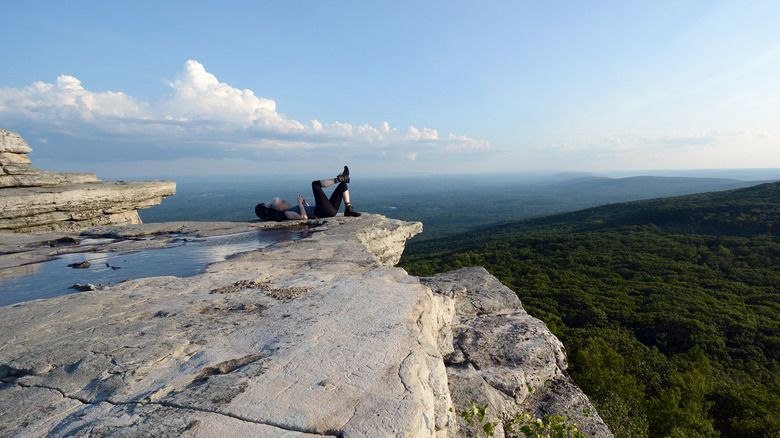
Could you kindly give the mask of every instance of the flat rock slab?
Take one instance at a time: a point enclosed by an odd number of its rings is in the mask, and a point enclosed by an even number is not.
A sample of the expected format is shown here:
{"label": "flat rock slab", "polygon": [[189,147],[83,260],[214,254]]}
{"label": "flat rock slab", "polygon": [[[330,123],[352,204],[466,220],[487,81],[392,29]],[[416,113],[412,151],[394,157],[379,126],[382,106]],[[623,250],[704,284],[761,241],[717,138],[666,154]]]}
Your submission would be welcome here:
{"label": "flat rock slab", "polygon": [[141,223],[136,210],[150,207],[159,204],[165,196],[175,195],[176,183],[169,181],[107,181],[81,184],[70,184],[54,187],[21,187],[0,189],[0,230],[32,232],[42,232],[79,230],[98,225],[117,224],[137,224]]}
{"label": "flat rock slab", "polygon": [[[527,314],[515,294],[482,268],[466,268],[418,280],[395,267],[408,238],[421,231],[422,226],[364,213],[362,217],[276,223],[211,223],[189,222],[96,227],[79,233],[5,235],[0,241],[0,265],[23,270],[25,261],[46,259],[60,253],[165,244],[165,235],[173,233],[205,237],[276,227],[310,228],[308,237],[241,254],[207,267],[203,274],[190,278],[158,277],[130,281],[101,290],[0,307],[0,413],[0,436],[211,436],[470,437],[476,432],[454,414],[473,401],[507,413],[570,414],[589,436],[612,437],[586,397],[566,375],[566,359],[562,344],[541,321]],[[592,410],[589,418],[582,417],[583,409]],[[84,238],[91,243],[72,244]]]}
{"label": "flat rock slab", "polygon": [[[191,278],[159,277],[131,281],[99,291],[79,293],[0,308],[0,418],[0,435],[30,436],[175,436],[307,436],[311,434],[341,436],[432,436],[447,425],[449,396],[442,357],[436,348],[438,310],[432,292],[402,270],[387,265],[398,257],[389,248],[421,231],[421,225],[366,214],[360,218],[336,218],[323,222],[308,238],[245,254],[211,266],[206,273]],[[377,235],[390,242],[368,248]]]}

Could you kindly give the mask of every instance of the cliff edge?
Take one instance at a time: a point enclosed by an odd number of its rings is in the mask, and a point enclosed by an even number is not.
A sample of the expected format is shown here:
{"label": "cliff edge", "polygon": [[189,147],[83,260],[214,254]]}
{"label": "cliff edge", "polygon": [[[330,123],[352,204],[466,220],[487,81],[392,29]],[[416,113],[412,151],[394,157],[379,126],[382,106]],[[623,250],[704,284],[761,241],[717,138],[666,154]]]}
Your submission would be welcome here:
{"label": "cliff edge", "polygon": [[[439,437],[470,436],[453,412],[474,400],[508,412],[567,413],[584,421],[581,428],[590,435],[612,436],[585,397],[565,374],[566,360],[562,345],[540,321],[525,314],[515,294],[482,269],[465,269],[418,280],[393,266],[402,253],[406,239],[422,231],[422,225],[366,214],[359,218],[337,218],[306,222],[311,228],[308,237],[245,253],[209,266],[202,274],[190,278],[160,277],[132,280],[100,290],[0,307],[0,436],[238,436]],[[197,234],[209,224],[189,223],[98,227],[85,232],[90,236],[122,236],[131,239],[164,232]],[[234,225],[242,231],[279,225],[261,223]],[[593,412],[587,420],[578,417],[584,405]],[[35,247],[28,237],[25,246]]]}

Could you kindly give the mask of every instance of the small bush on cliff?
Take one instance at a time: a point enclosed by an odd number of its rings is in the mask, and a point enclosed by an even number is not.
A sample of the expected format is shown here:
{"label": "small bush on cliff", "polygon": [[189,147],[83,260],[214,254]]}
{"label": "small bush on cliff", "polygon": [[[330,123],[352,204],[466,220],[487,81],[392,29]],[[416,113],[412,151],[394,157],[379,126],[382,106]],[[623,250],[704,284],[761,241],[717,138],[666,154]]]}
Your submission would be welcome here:
{"label": "small bush on cliff", "polygon": [[[549,416],[545,414],[543,419],[535,418],[532,414],[524,412],[514,416],[501,412],[497,415],[498,420],[494,422],[486,421],[488,405],[479,406],[473,400],[467,408],[459,412],[459,416],[464,419],[469,426],[478,429],[487,437],[493,437],[498,426],[502,429],[506,438],[521,438],[520,432],[527,438],[589,438],[585,434],[578,430],[568,415],[564,417],[559,415]],[[585,411],[586,417],[589,412]]]}

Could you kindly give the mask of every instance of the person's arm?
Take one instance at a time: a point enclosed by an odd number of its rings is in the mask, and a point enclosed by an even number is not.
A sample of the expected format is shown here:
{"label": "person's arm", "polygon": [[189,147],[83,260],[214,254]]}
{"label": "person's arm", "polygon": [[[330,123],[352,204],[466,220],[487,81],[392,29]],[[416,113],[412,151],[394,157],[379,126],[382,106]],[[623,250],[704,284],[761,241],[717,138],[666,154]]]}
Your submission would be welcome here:
{"label": "person's arm", "polygon": [[297,194],[298,200],[298,207],[300,214],[296,212],[292,211],[285,211],[285,217],[291,220],[304,220],[308,218],[305,207],[304,206],[306,202],[304,198],[299,193]]}
{"label": "person's arm", "polygon": [[293,211],[284,211],[284,213],[285,217],[289,220],[295,220],[306,219],[303,217],[299,214]]}

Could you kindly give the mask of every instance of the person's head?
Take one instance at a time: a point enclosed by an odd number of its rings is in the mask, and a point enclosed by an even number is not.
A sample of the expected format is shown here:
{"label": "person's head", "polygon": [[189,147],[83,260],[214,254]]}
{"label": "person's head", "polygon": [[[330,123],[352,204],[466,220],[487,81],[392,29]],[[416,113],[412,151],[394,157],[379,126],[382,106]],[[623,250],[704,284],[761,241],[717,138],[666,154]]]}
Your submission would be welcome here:
{"label": "person's head", "polygon": [[277,197],[278,198],[274,198],[274,200],[269,203],[269,207],[270,207],[277,210],[282,211],[286,210],[290,208],[290,204],[286,201],[282,199]]}

